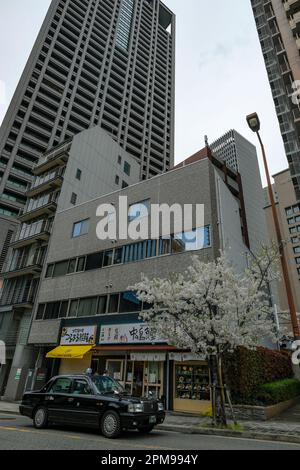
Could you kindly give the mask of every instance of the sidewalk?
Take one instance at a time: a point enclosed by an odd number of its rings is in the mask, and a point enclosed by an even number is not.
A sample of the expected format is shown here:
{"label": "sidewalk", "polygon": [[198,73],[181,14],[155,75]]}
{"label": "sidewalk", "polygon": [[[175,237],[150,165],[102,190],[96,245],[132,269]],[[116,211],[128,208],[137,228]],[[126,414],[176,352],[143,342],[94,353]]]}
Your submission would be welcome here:
{"label": "sidewalk", "polygon": [[13,402],[13,403],[0,400],[0,413],[19,414],[19,403]]}
{"label": "sidewalk", "polygon": [[[168,412],[164,423],[158,427],[158,429],[186,434],[213,435],[227,437],[237,437],[242,438],[295,443],[300,444],[300,404],[275,419],[266,422],[244,421],[239,421],[242,431],[236,431],[210,428],[210,418],[172,412]],[[0,414],[19,414],[19,403],[11,403],[0,400]]]}
{"label": "sidewalk", "polygon": [[189,415],[185,415],[174,413],[168,413],[165,422],[158,427],[163,430],[173,431],[188,434],[210,435],[245,438],[249,439],[268,440],[282,442],[300,443],[300,404],[273,420],[263,422],[259,421],[239,421],[240,431],[236,431],[223,429],[217,429],[210,427],[211,419]]}

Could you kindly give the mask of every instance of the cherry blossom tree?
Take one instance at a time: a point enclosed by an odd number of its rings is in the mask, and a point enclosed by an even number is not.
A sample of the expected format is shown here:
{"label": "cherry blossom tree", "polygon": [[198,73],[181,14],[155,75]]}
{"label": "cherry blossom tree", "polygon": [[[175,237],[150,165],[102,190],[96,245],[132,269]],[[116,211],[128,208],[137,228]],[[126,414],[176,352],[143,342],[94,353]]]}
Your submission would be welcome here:
{"label": "cherry blossom tree", "polygon": [[222,358],[225,353],[232,352],[239,346],[254,348],[266,337],[276,340],[276,326],[272,312],[272,304],[270,300],[270,282],[278,278],[278,250],[273,247],[263,247],[259,255],[248,254],[248,267],[243,274],[238,273],[229,260],[225,252],[221,252],[219,259],[209,262],[203,262],[199,256],[192,256],[192,264],[185,272],[172,274],[167,278],[149,279],[142,275],[142,279],[133,288],[141,301],[151,305],[151,309],[141,312],[141,318],[152,326],[158,335],[167,339],[169,343],[181,349],[188,350],[197,355],[206,357],[209,365],[211,381],[213,413],[213,424],[226,425],[225,393],[222,376]]}

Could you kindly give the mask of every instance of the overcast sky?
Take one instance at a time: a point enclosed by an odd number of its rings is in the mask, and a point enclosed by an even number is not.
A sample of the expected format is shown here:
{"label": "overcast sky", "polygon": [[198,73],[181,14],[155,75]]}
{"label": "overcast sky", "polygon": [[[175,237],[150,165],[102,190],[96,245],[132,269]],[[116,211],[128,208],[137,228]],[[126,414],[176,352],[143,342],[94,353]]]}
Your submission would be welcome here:
{"label": "overcast sky", "polygon": [[[211,142],[233,127],[256,145],[255,135],[248,130],[244,117],[255,110],[259,113],[262,121],[262,132],[269,158],[272,174],[286,168],[287,164],[274,106],[269,86],[249,0],[214,0],[214,2],[203,0],[166,0],[165,3],[177,14],[177,57],[176,80],[176,143],[175,154],[177,163],[203,147],[206,133]],[[0,80],[6,84],[6,103],[0,102],[0,123],[3,118],[51,0],[0,0]]]}

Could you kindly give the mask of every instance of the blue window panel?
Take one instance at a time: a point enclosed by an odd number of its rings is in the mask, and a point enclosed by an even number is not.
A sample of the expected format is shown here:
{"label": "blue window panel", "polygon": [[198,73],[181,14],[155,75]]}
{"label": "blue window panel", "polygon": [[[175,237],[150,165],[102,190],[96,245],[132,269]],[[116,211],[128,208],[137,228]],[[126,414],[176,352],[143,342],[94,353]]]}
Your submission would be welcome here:
{"label": "blue window panel", "polygon": [[147,258],[151,258],[156,256],[157,254],[157,240],[150,240],[148,241],[147,252]]}
{"label": "blue window panel", "polygon": [[180,240],[183,246],[183,251],[193,251],[200,250],[204,248],[209,247],[211,243],[210,236],[210,227],[206,227],[200,228],[187,232],[185,232],[174,235],[174,240]]}
{"label": "blue window panel", "polygon": [[73,232],[73,237],[77,237],[80,236],[81,232],[81,223],[76,223],[75,225],[74,223]]}

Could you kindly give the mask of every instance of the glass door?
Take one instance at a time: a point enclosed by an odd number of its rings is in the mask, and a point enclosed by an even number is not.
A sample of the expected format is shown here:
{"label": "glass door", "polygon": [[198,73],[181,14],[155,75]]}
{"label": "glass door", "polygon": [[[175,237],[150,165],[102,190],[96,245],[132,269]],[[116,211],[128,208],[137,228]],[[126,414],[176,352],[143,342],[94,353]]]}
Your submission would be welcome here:
{"label": "glass door", "polygon": [[144,394],[144,362],[140,362],[136,361],[137,362],[134,362],[133,374],[133,378],[132,395],[136,397],[142,397]]}
{"label": "glass door", "polygon": [[123,376],[123,360],[107,360],[106,364],[106,368],[108,371],[108,375],[116,380],[120,382],[122,382]]}
{"label": "glass door", "polygon": [[160,362],[146,362],[145,365],[144,381],[145,391],[145,395],[150,397],[151,396],[158,399],[161,398],[162,394],[162,365]]}
{"label": "glass door", "polygon": [[125,383],[125,390],[131,395],[132,395],[133,381],[133,376],[134,362],[132,361],[127,361],[126,369],[125,374],[125,379],[124,377]]}

